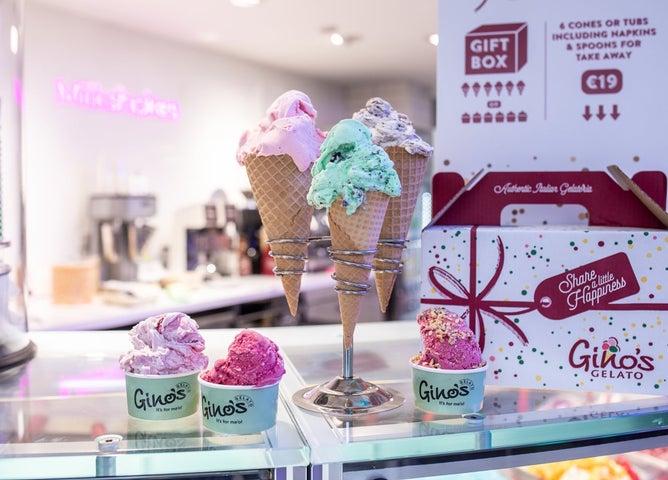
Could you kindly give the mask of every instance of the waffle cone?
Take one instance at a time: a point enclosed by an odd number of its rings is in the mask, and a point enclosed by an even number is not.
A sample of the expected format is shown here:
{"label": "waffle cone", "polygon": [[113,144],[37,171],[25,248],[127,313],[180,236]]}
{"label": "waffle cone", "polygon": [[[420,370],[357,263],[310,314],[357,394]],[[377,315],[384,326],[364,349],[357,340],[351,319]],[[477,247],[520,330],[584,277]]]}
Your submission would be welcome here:
{"label": "waffle cone", "polygon": [[[366,200],[352,215],[348,215],[340,197],[329,207],[328,216],[332,248],[334,250],[354,251],[375,250],[390,196],[381,192],[371,191],[366,193]],[[352,347],[354,330],[360,314],[361,306],[364,295],[348,294],[338,291],[338,299],[343,330],[344,344],[345,348]],[[365,289],[346,285],[342,281],[367,284],[370,276],[370,269],[342,264],[335,261],[334,265],[338,289],[366,291]],[[334,252],[332,258],[337,259],[371,265],[374,254],[341,255]]]}
{"label": "waffle cone", "polygon": [[[312,179],[310,170],[300,172],[289,155],[259,157],[252,155],[246,157],[245,164],[253,195],[269,241],[277,239],[308,239],[310,232],[310,224],[314,208],[308,204],[306,198]],[[308,244],[304,242],[277,243],[271,241],[270,248],[275,260],[277,273],[280,277],[291,314],[295,316],[297,312],[302,273],[292,273],[280,274],[280,270],[287,271],[303,272],[307,253]],[[303,257],[299,259],[281,258],[277,255],[291,255]]]}
{"label": "waffle cone", "polygon": [[[390,198],[380,234],[380,239],[393,240],[406,240],[417,202],[429,157],[411,154],[401,147],[390,147],[385,150],[393,163],[401,184],[402,192],[400,196]],[[402,246],[395,246],[379,244],[377,253],[374,258],[376,288],[382,313],[386,312],[398,274],[398,273],[383,270],[399,269],[403,251]],[[380,259],[390,259],[396,262],[389,262]]]}

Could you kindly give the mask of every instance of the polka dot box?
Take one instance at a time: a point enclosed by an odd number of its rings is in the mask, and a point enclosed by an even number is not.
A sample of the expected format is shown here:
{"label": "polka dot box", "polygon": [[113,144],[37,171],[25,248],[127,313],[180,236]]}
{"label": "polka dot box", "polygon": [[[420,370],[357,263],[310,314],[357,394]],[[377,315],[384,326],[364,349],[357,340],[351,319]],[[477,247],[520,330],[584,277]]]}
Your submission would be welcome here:
{"label": "polka dot box", "polygon": [[[466,185],[462,190],[447,186],[459,195],[448,210],[440,214],[422,233],[421,307],[443,306],[467,318],[490,365],[487,377],[488,384],[528,388],[602,391],[667,395],[668,390],[668,232],[654,218],[645,216],[644,206],[629,192],[624,191],[603,172],[569,172],[536,173],[501,172],[487,175],[474,186]],[[534,204],[528,187],[522,195],[494,194],[495,186],[506,185],[508,178],[518,186],[534,186],[538,181],[559,187],[565,182],[581,186],[572,194],[538,198],[538,202],[556,204],[556,200],[584,206],[589,216],[590,226],[551,225],[548,220],[540,225],[499,226],[487,224],[476,212],[490,205],[499,210],[517,204]],[[659,195],[662,188],[665,205],[665,176],[656,177]],[[609,226],[600,224],[623,219],[630,226]],[[643,179],[646,191],[650,190],[650,176]],[[444,187],[435,178],[434,188]],[[439,204],[434,204],[434,211],[439,212]]]}

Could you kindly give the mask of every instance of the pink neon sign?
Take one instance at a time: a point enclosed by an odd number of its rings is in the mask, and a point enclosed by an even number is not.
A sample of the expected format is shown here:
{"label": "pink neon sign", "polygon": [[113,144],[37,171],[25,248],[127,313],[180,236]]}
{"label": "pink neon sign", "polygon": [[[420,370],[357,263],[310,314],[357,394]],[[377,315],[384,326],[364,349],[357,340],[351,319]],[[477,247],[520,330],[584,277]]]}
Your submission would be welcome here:
{"label": "pink neon sign", "polygon": [[90,81],[74,81],[70,83],[60,78],[55,80],[56,94],[56,103],[71,105],[83,108],[147,118],[156,118],[173,121],[180,120],[180,104],[176,101],[154,97],[150,92],[136,95],[130,93],[122,86],[109,90],[102,88],[99,83]]}

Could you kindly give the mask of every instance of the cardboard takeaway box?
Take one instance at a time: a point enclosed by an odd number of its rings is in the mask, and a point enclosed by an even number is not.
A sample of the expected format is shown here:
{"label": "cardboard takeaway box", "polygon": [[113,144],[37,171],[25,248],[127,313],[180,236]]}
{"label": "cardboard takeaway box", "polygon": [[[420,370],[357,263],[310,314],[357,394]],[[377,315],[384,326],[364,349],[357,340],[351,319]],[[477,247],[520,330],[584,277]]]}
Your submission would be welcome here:
{"label": "cardboard takeaway box", "polygon": [[[668,387],[668,231],[632,192],[622,188],[605,172],[490,172],[468,185],[456,172],[435,174],[432,185],[434,220],[422,233],[421,309],[438,305],[467,318],[490,365],[487,384],[528,388],[618,392],[667,395]],[[588,225],[551,225],[549,221],[536,225],[501,226],[500,218],[518,218],[519,212],[537,205],[585,208]],[[638,172],[632,180],[665,210],[666,178],[662,172]]]}

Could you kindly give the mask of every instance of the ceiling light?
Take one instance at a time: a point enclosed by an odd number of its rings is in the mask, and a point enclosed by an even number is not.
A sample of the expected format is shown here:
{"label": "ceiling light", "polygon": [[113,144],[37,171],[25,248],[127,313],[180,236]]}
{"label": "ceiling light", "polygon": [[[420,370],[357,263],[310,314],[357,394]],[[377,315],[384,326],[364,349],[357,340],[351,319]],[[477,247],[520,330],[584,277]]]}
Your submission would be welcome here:
{"label": "ceiling light", "polygon": [[10,29],[10,49],[12,53],[12,54],[16,55],[18,51],[19,38],[19,34],[18,30],[16,26],[12,25]]}
{"label": "ceiling light", "polygon": [[333,45],[338,46],[342,46],[345,42],[345,38],[340,34],[335,32],[330,35],[330,41]]}
{"label": "ceiling light", "polygon": [[438,46],[439,42],[439,35],[437,33],[429,35],[428,40],[429,43],[434,46]]}
{"label": "ceiling light", "polygon": [[358,41],[362,38],[360,35],[350,34],[345,35],[341,33],[337,26],[327,26],[320,29],[323,35],[323,36],[327,38],[332,45],[336,46],[351,45]]}
{"label": "ceiling light", "polygon": [[261,2],[261,0],[229,0],[230,4],[237,7],[252,7],[259,6]]}

